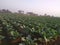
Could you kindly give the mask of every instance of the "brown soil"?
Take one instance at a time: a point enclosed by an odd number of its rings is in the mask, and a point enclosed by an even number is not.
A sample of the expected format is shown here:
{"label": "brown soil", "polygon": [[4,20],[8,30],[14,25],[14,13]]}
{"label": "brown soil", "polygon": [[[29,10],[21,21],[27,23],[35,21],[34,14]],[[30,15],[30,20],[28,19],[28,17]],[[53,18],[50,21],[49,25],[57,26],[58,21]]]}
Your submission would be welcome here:
{"label": "brown soil", "polygon": [[[60,45],[60,37],[58,37],[54,40],[51,40],[48,42],[47,43],[43,41],[44,42],[38,42],[38,45]],[[18,45],[19,42],[20,44],[21,40],[22,39],[18,38],[10,42],[11,44],[12,45]],[[3,41],[0,41],[0,45],[2,45]]]}

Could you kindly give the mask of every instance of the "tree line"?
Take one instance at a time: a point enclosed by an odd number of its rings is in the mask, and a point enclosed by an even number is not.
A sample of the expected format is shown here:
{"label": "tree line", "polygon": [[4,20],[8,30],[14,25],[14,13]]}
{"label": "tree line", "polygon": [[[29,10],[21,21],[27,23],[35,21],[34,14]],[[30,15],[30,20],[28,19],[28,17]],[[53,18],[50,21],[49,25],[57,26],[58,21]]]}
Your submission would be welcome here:
{"label": "tree line", "polygon": [[[12,11],[11,11],[7,9],[2,9],[1,8],[0,13],[13,13]],[[37,16],[41,16],[43,15],[39,15],[33,12],[28,12],[25,14],[30,15]],[[19,11],[15,12],[14,13],[23,14],[24,14],[24,11],[22,10],[17,10]],[[51,16],[46,14],[46,13],[42,16],[46,16],[50,17]]]}

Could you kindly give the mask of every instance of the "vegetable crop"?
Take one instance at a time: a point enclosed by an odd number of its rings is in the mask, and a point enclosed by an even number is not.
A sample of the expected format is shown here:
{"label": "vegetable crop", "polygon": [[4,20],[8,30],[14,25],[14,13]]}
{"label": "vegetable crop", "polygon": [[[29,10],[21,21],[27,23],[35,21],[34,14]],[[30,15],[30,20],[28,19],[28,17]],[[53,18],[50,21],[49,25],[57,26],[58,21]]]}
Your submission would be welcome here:
{"label": "vegetable crop", "polygon": [[[60,18],[56,17],[52,17],[42,16],[30,16],[26,15],[12,14],[6,14],[8,13],[1,14],[0,12],[0,41],[2,41],[2,44],[0,45],[10,45],[8,44],[13,45],[37,45],[41,44],[41,41],[42,43],[45,42],[46,44],[45,45],[47,45],[47,42],[52,41],[50,40],[55,40],[56,38],[60,36]],[[14,43],[15,44],[13,44],[13,43]],[[42,44],[43,45],[45,44]]]}

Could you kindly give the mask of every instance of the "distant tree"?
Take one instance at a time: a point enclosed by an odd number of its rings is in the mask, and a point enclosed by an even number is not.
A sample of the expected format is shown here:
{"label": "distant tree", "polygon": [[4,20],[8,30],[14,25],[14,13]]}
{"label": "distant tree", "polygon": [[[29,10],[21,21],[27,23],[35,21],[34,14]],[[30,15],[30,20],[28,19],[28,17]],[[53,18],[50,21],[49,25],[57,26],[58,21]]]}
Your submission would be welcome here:
{"label": "distant tree", "polygon": [[0,10],[0,14],[1,13],[5,12],[5,9],[1,9],[3,10]]}
{"label": "distant tree", "polygon": [[37,16],[39,15],[32,12],[27,12],[28,15]]}
{"label": "distant tree", "polygon": [[11,11],[7,9],[6,12],[9,13],[13,13]]}
{"label": "distant tree", "polygon": [[44,16],[51,17],[49,14],[48,16],[45,12]]}
{"label": "distant tree", "polygon": [[0,12],[1,14],[1,9]]}
{"label": "distant tree", "polygon": [[47,16],[46,12],[44,15],[45,16]]}
{"label": "distant tree", "polygon": [[7,9],[6,11],[6,9],[2,9],[1,11],[0,9],[0,13],[13,13],[11,11]]}
{"label": "distant tree", "polygon": [[20,10],[18,10],[18,13],[23,14],[24,14],[24,11]]}

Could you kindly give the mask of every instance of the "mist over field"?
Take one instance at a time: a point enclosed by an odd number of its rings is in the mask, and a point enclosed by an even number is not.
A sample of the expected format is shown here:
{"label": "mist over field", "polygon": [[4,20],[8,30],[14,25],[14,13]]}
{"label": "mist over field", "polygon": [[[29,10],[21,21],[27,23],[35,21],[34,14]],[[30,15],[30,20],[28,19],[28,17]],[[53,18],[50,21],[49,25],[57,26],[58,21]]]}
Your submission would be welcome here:
{"label": "mist over field", "polygon": [[60,0],[0,0],[0,9],[8,9],[14,12],[17,12],[17,10],[22,10],[26,12],[32,12],[36,13],[40,15],[44,15],[45,13],[49,15],[54,16],[60,17]]}

